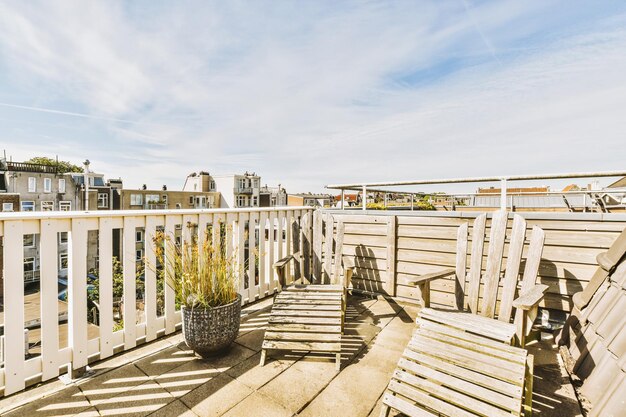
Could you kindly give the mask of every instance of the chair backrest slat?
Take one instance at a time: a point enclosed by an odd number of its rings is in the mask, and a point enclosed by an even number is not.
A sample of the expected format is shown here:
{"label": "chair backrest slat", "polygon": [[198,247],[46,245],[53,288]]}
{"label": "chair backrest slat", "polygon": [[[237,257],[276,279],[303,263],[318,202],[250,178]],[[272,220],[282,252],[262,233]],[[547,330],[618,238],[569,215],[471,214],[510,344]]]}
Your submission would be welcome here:
{"label": "chair backrest slat", "polygon": [[[524,271],[520,291],[520,293],[530,290],[536,283],[540,263],[542,255],[545,238],[545,233],[539,226],[534,226],[530,240],[529,248],[527,253]],[[537,308],[528,312],[527,317],[526,333],[528,334],[537,315]],[[521,320],[523,316],[521,310],[517,310],[516,313],[515,320],[518,330],[518,337],[520,334],[522,326]]]}
{"label": "chair backrest slat", "polygon": [[514,215],[505,272],[503,282],[500,309],[498,313],[498,320],[506,322],[510,322],[512,310],[512,305],[519,280],[521,259],[525,240],[526,228],[526,221],[521,215]]}
{"label": "chair backrest slat", "polygon": [[464,306],[464,298],[466,274],[467,253],[468,241],[468,223],[464,223],[459,226],[457,233],[456,258],[456,268],[455,297],[456,307],[458,310],[462,310]]}
{"label": "chair backrest slat", "polygon": [[499,285],[506,232],[506,228],[508,219],[508,214],[504,209],[494,213],[492,218],[486,267],[483,281],[484,287],[480,314],[486,317],[493,318],[495,313],[496,302]]}
{"label": "chair backrest slat", "polygon": [[483,255],[486,218],[486,213],[483,213],[474,220],[472,235],[472,244],[469,275],[468,296],[468,310],[476,314],[478,313],[478,307],[480,283]]}

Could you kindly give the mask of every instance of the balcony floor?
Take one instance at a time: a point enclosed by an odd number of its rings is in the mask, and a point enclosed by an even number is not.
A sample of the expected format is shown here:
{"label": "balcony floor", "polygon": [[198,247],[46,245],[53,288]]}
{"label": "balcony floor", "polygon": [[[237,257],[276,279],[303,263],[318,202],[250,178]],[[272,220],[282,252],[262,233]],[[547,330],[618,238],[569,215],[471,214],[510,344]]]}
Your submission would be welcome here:
{"label": "balcony floor", "polygon": [[[378,416],[381,396],[399,357],[413,330],[416,307],[396,304],[383,298],[375,299],[351,296],[348,305],[342,371],[335,373],[334,356],[281,354],[271,355],[264,368],[258,366],[263,333],[271,301],[263,301],[246,308],[239,338],[227,355],[206,362],[195,357],[182,340],[181,333],[145,345],[94,365],[95,375],[78,383],[65,386],[58,381],[50,382],[0,401],[0,414],[7,417],[24,416],[91,416],[108,415],[139,416],[293,416]],[[566,373],[558,360],[550,338],[528,346],[535,355],[536,373],[534,391],[534,415],[546,417],[556,416],[571,417],[582,415],[579,405]]]}

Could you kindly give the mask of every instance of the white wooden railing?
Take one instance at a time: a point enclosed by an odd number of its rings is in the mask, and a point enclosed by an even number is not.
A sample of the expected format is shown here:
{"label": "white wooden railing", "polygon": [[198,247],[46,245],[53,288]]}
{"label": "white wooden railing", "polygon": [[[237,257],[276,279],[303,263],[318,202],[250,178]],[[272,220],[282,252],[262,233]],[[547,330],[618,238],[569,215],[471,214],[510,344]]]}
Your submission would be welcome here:
{"label": "white wooden railing", "polygon": [[[247,274],[239,281],[243,304],[272,295],[280,286],[272,266],[273,262],[303,247],[311,235],[310,207],[279,207],[281,208],[135,211],[2,213],[0,217],[0,236],[3,242],[4,316],[3,367],[0,371],[0,390],[7,395],[23,390],[27,385],[59,376],[63,372],[80,370],[93,361],[103,359],[175,331],[180,324],[180,311],[176,311],[174,291],[165,285],[163,315],[157,315],[157,281],[154,269],[145,268],[144,313],[137,315],[136,271],[137,229],[143,231],[146,264],[156,265],[152,236],[162,227],[167,234],[180,234],[183,241],[191,239],[192,230],[198,230],[198,239],[203,240],[206,231],[211,227],[213,240],[221,228],[212,225],[225,224],[227,254],[234,255],[241,265],[246,265]],[[39,250],[41,277],[39,290],[41,346],[40,354],[34,357],[24,354],[25,313],[23,255],[23,238],[24,234],[40,234]],[[113,301],[113,263],[104,261],[113,257],[115,229],[120,229],[119,238],[123,269],[123,329],[114,332]],[[67,330],[61,330],[59,310],[65,305],[58,300],[58,273],[59,269],[58,236],[62,232],[68,232],[68,261]],[[87,301],[87,257],[97,246],[99,285],[99,308],[98,327],[88,322]],[[61,346],[61,331],[67,331],[67,346]],[[92,230],[99,231],[95,242],[89,237]],[[98,336],[91,338],[88,331],[95,329]],[[197,228],[187,228],[187,224],[198,224]],[[251,258],[245,263],[246,252]]]}

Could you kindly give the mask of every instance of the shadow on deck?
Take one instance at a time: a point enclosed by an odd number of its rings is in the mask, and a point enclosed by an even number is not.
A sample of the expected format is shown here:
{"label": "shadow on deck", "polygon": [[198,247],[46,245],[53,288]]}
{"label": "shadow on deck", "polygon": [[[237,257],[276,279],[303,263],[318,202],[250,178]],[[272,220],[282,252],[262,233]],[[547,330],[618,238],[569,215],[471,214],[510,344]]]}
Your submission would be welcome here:
{"label": "shadow on deck", "polygon": [[[145,345],[94,365],[96,375],[79,383],[64,386],[58,381],[47,383],[0,401],[0,414],[7,417],[24,416],[98,416],[102,415],[139,416],[323,416],[379,416],[380,399],[399,358],[413,331],[417,307],[408,305],[402,306],[383,298],[375,299],[351,296],[348,302],[341,373],[335,373],[334,356],[272,353],[265,367],[258,366],[263,335],[271,301],[262,301],[246,308],[239,337],[227,355],[206,361],[194,356],[182,340],[181,333]],[[536,416],[549,417],[555,416],[570,417],[582,415],[567,374],[559,362],[557,352],[549,338],[528,347],[535,356],[536,376],[533,408]]]}

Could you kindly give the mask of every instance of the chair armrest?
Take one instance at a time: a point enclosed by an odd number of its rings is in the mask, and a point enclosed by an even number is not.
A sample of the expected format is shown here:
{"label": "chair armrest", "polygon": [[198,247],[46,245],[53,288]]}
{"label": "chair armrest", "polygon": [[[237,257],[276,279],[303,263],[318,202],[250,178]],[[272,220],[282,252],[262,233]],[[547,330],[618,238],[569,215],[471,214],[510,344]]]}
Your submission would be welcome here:
{"label": "chair armrest", "polygon": [[543,298],[545,293],[549,287],[546,285],[538,284],[529,290],[521,294],[517,299],[513,301],[513,306],[519,309],[524,310],[530,310],[536,306]]}
{"label": "chair armrest", "polygon": [[283,267],[292,260],[294,259],[294,256],[293,255],[289,255],[275,262],[273,265],[275,269],[281,268]]}
{"label": "chair armrest", "polygon": [[344,270],[353,269],[353,271],[356,267],[355,266],[354,258],[352,257],[344,256],[343,259],[343,264]]}
{"label": "chair armrest", "polygon": [[430,281],[438,279],[447,277],[451,275],[455,274],[455,269],[451,268],[446,269],[442,270],[432,273],[422,275],[408,282],[407,285],[415,286],[430,282]]}

